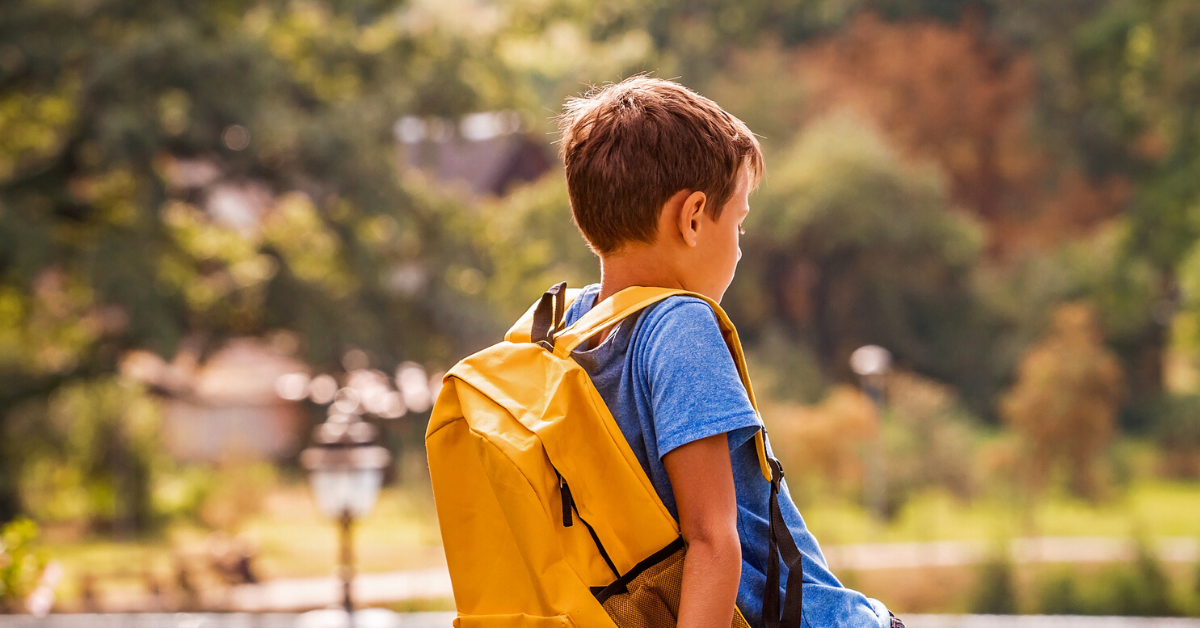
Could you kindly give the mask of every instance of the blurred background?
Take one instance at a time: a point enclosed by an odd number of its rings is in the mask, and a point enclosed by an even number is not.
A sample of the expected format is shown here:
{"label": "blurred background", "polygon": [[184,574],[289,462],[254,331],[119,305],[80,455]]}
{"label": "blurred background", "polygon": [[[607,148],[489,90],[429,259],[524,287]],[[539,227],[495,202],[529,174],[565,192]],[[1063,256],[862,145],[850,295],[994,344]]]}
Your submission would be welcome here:
{"label": "blurred background", "polygon": [[[715,100],[761,135],[769,174],[752,201],[739,272],[723,303],[743,335],[775,447],[789,471],[790,488],[840,578],[902,613],[1041,613],[1200,616],[1200,4],[1187,0],[293,0],[8,0],[0,5],[0,523],[0,609],[12,613],[151,611],[304,610],[337,604],[338,530],[316,507],[299,454],[328,415],[362,417],[389,453],[379,498],[354,528],[357,603],[399,611],[453,609],[421,442],[441,374],[463,356],[488,345],[550,284],[565,279],[575,288],[598,279],[597,263],[572,226],[552,120],[565,98],[641,71],[676,80]],[[880,345],[855,366],[849,356],[862,345]]]}

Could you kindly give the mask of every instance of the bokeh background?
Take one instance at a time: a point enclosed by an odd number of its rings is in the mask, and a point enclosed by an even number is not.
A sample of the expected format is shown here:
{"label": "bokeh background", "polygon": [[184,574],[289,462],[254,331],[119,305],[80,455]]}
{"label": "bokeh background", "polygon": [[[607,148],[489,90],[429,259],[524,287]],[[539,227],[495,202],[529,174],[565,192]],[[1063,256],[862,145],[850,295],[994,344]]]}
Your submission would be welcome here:
{"label": "bokeh background", "polygon": [[[451,609],[421,438],[441,373],[466,354],[490,344],[546,287],[562,279],[577,287],[598,279],[597,264],[572,227],[552,121],[564,98],[641,71],[677,80],[716,100],[761,135],[769,175],[753,199],[740,269],[724,303],[744,338],[775,446],[788,468],[792,492],[841,578],[903,613],[956,612],[1200,615],[1200,5],[1190,0],[218,0],[9,0],[0,4],[0,523],[0,608],[10,612],[303,609],[327,604],[318,596],[265,595],[327,580],[336,559],[336,530],[318,515],[296,459],[341,387],[354,388],[394,457],[376,510],[358,526],[358,570],[390,584],[365,602],[398,610]],[[877,343],[895,355],[881,409],[862,393],[847,361],[852,350]],[[878,514],[864,507],[864,486],[880,472],[887,484]]]}

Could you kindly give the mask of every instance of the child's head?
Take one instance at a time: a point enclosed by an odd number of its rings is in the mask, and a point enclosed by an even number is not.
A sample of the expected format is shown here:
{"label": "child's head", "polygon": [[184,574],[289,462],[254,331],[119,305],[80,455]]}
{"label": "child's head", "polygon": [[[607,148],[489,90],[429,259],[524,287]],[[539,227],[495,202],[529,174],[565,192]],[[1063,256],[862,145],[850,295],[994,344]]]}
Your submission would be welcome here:
{"label": "child's head", "polygon": [[764,169],[760,145],[745,124],[711,101],[674,82],[637,75],[569,101],[560,120],[562,134],[561,145],[573,218],[585,239],[602,260],[634,248],[675,246],[692,271],[714,275],[710,292],[723,293],[731,278],[739,255],[737,236],[747,208],[746,197],[757,185]]}

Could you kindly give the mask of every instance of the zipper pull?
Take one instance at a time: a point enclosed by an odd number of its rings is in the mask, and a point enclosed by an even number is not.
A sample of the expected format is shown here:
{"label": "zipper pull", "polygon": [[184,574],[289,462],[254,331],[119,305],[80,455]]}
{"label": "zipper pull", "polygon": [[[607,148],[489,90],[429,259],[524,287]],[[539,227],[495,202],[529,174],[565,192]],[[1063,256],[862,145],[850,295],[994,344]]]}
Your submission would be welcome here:
{"label": "zipper pull", "polygon": [[573,506],[573,499],[569,488],[564,478],[559,474],[559,478],[562,508],[562,519],[564,527],[571,527],[573,524],[572,514]]}

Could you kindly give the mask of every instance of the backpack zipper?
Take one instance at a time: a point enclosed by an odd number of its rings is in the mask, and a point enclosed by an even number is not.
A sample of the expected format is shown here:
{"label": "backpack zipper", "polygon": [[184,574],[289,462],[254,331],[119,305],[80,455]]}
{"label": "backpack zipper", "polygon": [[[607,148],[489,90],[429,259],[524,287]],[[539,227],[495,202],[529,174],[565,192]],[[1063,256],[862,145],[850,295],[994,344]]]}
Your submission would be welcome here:
{"label": "backpack zipper", "polygon": [[560,474],[558,477],[561,496],[562,508],[562,522],[564,527],[573,527],[572,511],[574,507],[574,501],[568,485],[563,477]]}
{"label": "backpack zipper", "polygon": [[555,469],[558,478],[562,505],[562,522],[564,527],[573,527],[572,511],[588,531],[599,553],[612,572],[619,579],[621,575],[603,545],[594,529],[579,513],[577,506],[564,477]]}

